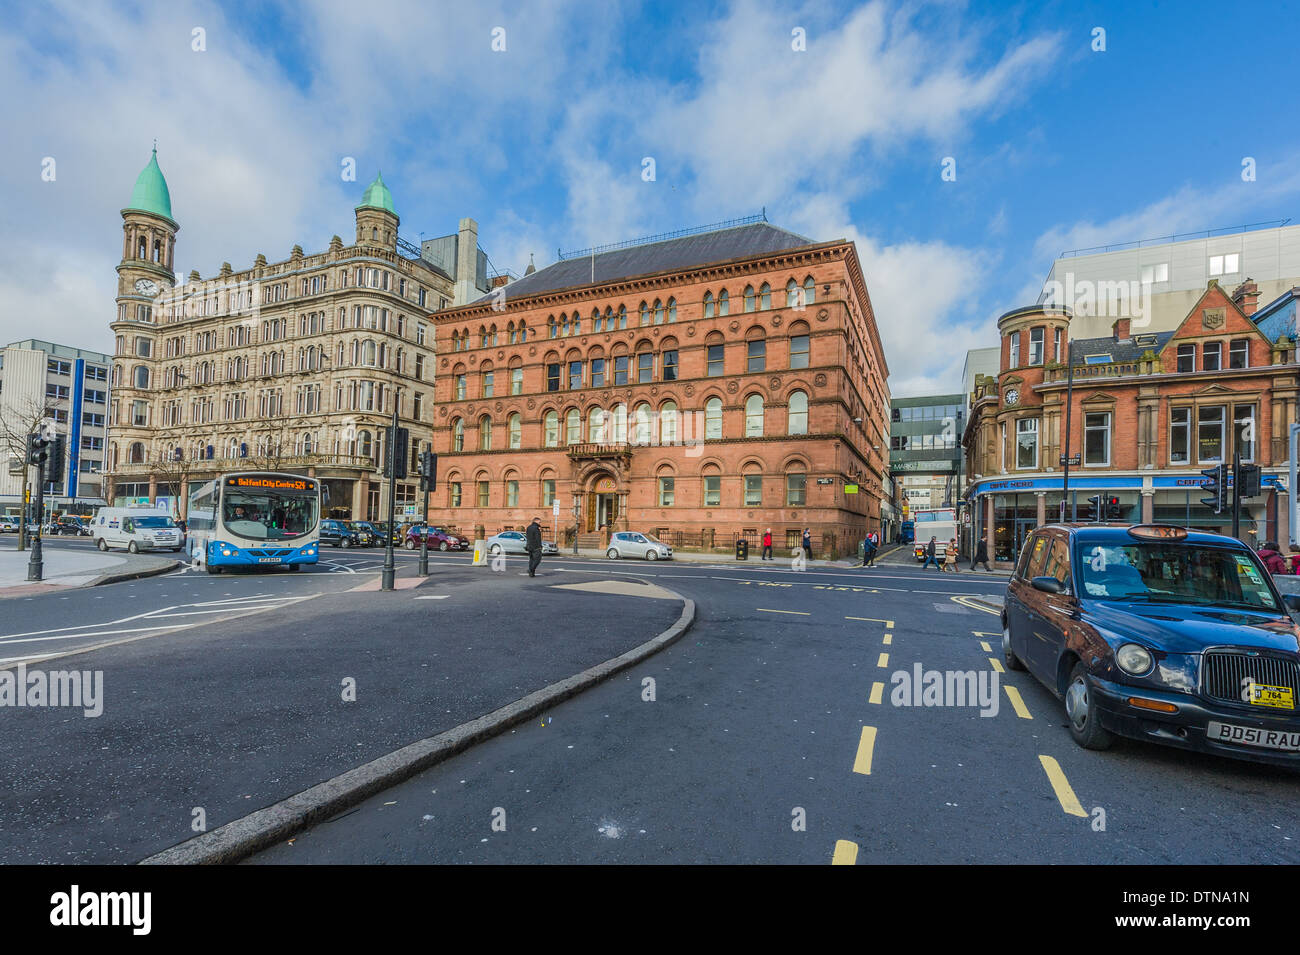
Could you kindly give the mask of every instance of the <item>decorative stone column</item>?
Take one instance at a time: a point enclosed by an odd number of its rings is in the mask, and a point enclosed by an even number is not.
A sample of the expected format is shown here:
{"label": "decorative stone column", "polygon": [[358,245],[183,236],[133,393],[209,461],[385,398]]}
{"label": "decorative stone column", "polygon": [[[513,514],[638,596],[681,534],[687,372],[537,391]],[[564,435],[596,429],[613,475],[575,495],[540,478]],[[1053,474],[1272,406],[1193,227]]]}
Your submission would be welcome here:
{"label": "decorative stone column", "polygon": [[1289,494],[1278,487],[1274,487],[1274,501],[1276,509],[1275,535],[1279,550],[1285,553],[1290,550],[1290,533]]}
{"label": "decorative stone column", "polygon": [[1037,526],[1042,527],[1047,523],[1046,512],[1046,503],[1045,505],[1046,493],[1044,490],[1035,492],[1037,508]]}
{"label": "decorative stone column", "polygon": [[1155,490],[1152,488],[1145,488],[1141,490],[1141,519],[1142,523],[1147,524],[1153,523],[1154,519],[1154,498]]}

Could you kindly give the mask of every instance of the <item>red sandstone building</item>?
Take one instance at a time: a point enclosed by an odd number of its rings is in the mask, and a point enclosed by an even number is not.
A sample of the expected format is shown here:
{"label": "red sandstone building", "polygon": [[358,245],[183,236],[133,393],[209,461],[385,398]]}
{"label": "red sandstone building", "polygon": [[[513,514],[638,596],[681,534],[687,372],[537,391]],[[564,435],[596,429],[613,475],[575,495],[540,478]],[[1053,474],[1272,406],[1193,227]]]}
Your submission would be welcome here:
{"label": "red sandstone building", "polygon": [[[1241,538],[1254,546],[1276,540],[1286,550],[1289,531],[1286,480],[1289,426],[1297,420],[1296,319],[1300,288],[1259,309],[1257,286],[1249,280],[1230,295],[1213,280],[1176,330],[1150,334],[1120,318],[1109,337],[1069,340],[1071,313],[1065,309],[1039,305],[1015,310],[998,319],[1003,349],[999,376],[977,376],[964,443],[971,483],[967,493],[973,517],[970,542],[987,532],[994,560],[1012,561],[1030,530],[1065,514],[1067,520],[1089,520],[1088,499],[1098,494],[1118,498],[1121,518],[1132,522],[1161,522],[1230,534],[1231,514],[1216,514],[1202,504],[1202,470],[1232,462],[1234,454],[1262,468],[1263,494],[1244,502]],[[1072,459],[1068,493],[1064,493],[1062,461],[1066,418],[1067,360],[1074,364],[1069,447]]]}
{"label": "red sandstone building", "polygon": [[576,531],[582,546],[602,547],[613,530],[652,532],[676,547],[731,548],[739,536],[755,542],[769,526],[778,549],[794,546],[805,527],[811,527],[818,553],[847,553],[868,530],[879,530],[881,488],[887,463],[888,371],[855,246],[849,241],[814,242],[762,221],[564,258],[472,304],[435,313],[438,366],[433,447],[440,456],[438,490],[431,517],[479,533],[522,527],[536,516],[567,545]]}

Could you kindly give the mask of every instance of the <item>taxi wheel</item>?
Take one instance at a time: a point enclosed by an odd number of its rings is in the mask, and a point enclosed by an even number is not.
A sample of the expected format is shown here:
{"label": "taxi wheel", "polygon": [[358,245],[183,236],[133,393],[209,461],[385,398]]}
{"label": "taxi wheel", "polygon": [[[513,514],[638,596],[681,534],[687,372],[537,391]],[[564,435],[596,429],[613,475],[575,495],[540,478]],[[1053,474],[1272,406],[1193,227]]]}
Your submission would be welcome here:
{"label": "taxi wheel", "polygon": [[1008,626],[1004,626],[1002,634],[1002,648],[1005,664],[1009,670],[1018,671],[1024,671],[1025,667],[1023,663],[1015,654],[1011,648],[1011,638]]}
{"label": "taxi wheel", "polygon": [[1114,737],[1098,723],[1095,700],[1087,682],[1086,669],[1080,661],[1075,666],[1070,676],[1065,695],[1065,702],[1070,732],[1076,743],[1086,749],[1104,750],[1110,747]]}

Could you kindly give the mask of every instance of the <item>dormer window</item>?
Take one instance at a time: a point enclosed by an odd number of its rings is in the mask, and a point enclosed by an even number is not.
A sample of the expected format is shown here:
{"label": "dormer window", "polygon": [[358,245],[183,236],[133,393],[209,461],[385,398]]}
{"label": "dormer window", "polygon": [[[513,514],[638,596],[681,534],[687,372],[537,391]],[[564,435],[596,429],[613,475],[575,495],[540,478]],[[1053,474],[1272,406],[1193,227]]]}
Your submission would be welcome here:
{"label": "dormer window", "polygon": [[1237,339],[1230,342],[1229,355],[1229,368],[1236,369],[1241,369],[1249,367],[1249,341],[1246,339]]}

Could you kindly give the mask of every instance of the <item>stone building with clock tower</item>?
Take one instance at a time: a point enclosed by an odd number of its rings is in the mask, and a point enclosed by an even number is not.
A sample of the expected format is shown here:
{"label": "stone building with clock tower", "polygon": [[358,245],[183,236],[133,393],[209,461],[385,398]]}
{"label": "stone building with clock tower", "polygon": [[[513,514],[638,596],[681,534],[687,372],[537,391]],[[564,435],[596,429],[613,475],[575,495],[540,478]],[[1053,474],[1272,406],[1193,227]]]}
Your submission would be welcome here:
{"label": "stone building with clock tower", "polygon": [[[412,460],[429,445],[433,412],[434,330],[429,314],[454,303],[461,264],[446,261],[446,248],[455,247],[473,265],[478,228],[471,218],[462,220],[459,234],[418,247],[398,237],[399,218],[390,191],[380,175],[367,187],[354,210],[356,240],[348,245],[335,235],[325,250],[309,254],[296,245],[287,259],[271,263],[260,253],[251,267],[235,271],[228,262],[207,280],[194,271],[178,282],[175,261],[178,225],[156,151],[136,181],[122,218],[122,246],[113,330],[115,338],[104,499],[113,504],[146,500],[183,510],[190,483],[235,470],[281,470],[317,477],[329,491],[331,516],[374,520],[387,516],[387,484],[380,476],[386,430],[396,405],[399,423],[410,431]],[[415,505],[418,476],[397,483],[398,514]]]}

